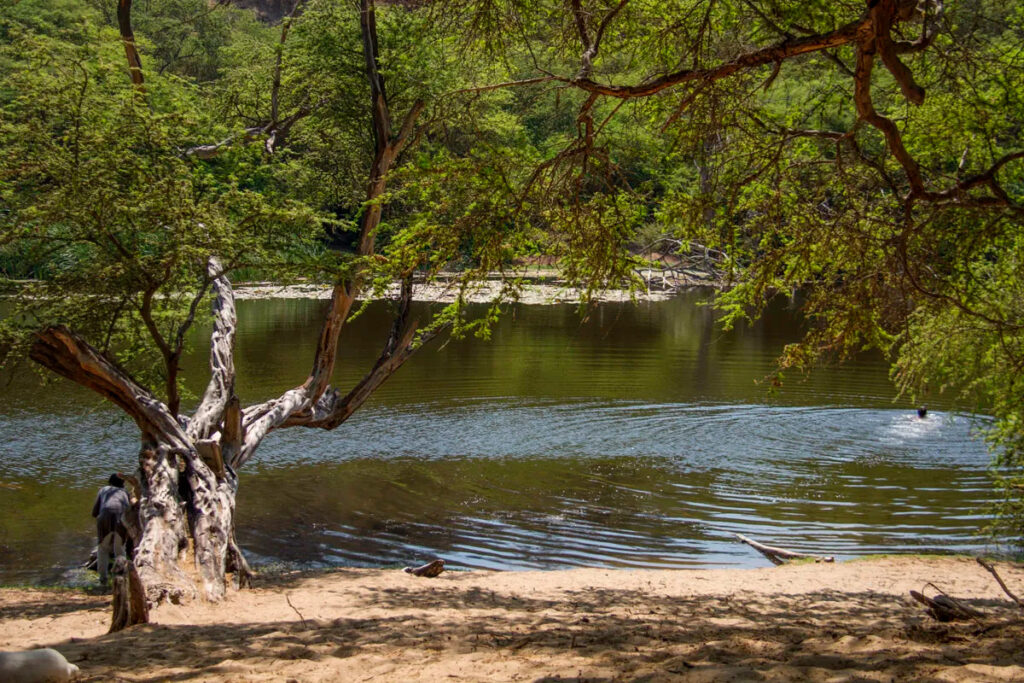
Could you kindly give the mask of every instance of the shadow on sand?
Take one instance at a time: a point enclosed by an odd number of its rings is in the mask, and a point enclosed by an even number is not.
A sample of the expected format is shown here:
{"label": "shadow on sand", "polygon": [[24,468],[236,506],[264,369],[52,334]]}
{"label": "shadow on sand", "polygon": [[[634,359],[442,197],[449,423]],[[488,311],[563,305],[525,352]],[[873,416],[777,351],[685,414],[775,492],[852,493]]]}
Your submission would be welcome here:
{"label": "shadow on sand", "polygon": [[[410,588],[368,588],[335,619],[308,618],[297,610],[294,620],[189,626],[145,625],[87,640],[52,643],[89,675],[82,680],[185,681],[205,679],[268,680],[296,659],[317,664],[315,680],[329,680],[343,660],[355,657],[386,657],[397,665],[415,666],[418,661],[488,652],[491,659],[524,662],[521,680],[566,682],[573,676],[547,674],[542,662],[567,653],[588,665],[575,680],[659,681],[664,680],[913,680],[1010,680],[1024,669],[1024,628],[1004,602],[972,601],[1002,619],[997,626],[975,623],[939,624],[925,617],[920,610],[890,595],[828,591],[805,594],[721,598],[653,596],[642,591],[601,589],[563,593],[559,599],[532,599],[454,583],[427,591]],[[297,587],[303,578],[273,580],[267,588],[284,591]],[[48,606],[56,615],[75,607],[58,599]],[[360,613],[372,607],[389,616],[360,619]],[[438,617],[451,609],[459,612],[458,620]],[[46,607],[39,605],[38,617],[47,616]],[[232,619],[228,605],[223,619]]]}

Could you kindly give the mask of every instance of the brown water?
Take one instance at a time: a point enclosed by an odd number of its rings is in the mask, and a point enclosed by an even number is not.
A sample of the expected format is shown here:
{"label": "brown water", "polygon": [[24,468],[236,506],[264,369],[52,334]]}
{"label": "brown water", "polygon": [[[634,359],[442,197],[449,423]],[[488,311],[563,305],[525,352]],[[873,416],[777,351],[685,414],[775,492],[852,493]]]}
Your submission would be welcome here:
{"label": "brown water", "polygon": [[[518,306],[499,324],[490,343],[473,340],[434,346],[414,357],[357,415],[335,432],[295,429],[272,433],[240,476],[239,541],[255,563],[282,562],[302,566],[411,564],[440,555],[453,567],[550,568],[586,565],[637,567],[750,566],[764,564],[758,554],[733,540],[734,531],[791,548],[848,556],[876,552],[964,551],[984,544],[976,533],[989,492],[986,450],[972,435],[973,421],[935,406],[922,421],[905,402],[894,403],[885,363],[873,357],[792,380],[774,396],[761,383],[783,345],[799,336],[799,323],[791,310],[780,303],[757,325],[726,333],[717,328],[700,292],[641,306],[604,304],[582,322],[573,306]],[[40,390],[30,372],[5,377],[0,400],[0,583],[58,580],[88,554],[93,534],[89,510],[96,490],[111,470],[131,468],[138,439],[133,426],[85,392],[63,382]],[[241,301],[238,347],[239,395],[249,403],[275,395],[304,379],[320,319],[321,301]],[[374,360],[389,322],[384,305],[374,304],[345,331],[337,380],[342,386],[357,380]],[[204,330],[198,330],[196,351],[188,360],[188,384],[197,394],[205,383]]]}

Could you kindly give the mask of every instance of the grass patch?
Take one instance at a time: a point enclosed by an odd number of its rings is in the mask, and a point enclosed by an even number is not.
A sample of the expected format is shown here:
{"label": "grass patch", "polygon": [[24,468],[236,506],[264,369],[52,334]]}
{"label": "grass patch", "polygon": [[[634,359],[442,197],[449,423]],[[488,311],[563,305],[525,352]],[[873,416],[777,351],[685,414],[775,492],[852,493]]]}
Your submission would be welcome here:
{"label": "grass patch", "polygon": [[[962,553],[878,553],[859,556],[844,561],[851,562],[869,561],[885,559],[904,559],[908,558],[923,559],[945,559],[956,558],[974,560],[977,555]],[[987,555],[981,557],[988,559]]]}

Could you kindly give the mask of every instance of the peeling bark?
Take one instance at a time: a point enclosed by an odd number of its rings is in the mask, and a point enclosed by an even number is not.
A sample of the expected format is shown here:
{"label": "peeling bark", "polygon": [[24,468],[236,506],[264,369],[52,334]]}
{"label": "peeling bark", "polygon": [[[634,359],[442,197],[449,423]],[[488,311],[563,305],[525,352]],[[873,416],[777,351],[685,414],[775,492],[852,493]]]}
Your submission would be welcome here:
{"label": "peeling bark", "polygon": [[234,396],[235,369],[233,360],[237,318],[234,296],[231,286],[224,274],[220,263],[215,257],[208,261],[207,272],[212,279],[214,326],[210,342],[210,379],[201,401],[191,419],[186,433],[190,440],[208,439],[218,430],[228,404]]}
{"label": "peeling bark", "polygon": [[[198,458],[189,458],[186,463],[184,474],[188,481],[189,498],[186,505],[193,543],[194,563],[202,583],[204,597],[211,602],[224,598],[226,587],[225,575],[228,544],[232,531],[235,488],[221,485],[226,477],[219,480],[214,471]],[[207,442],[206,447],[213,453],[215,444],[211,446]],[[216,451],[219,460],[219,446]]]}
{"label": "peeling bark", "polygon": [[194,584],[178,565],[189,545],[183,507],[178,497],[178,463],[173,451],[166,445],[141,451],[140,458],[141,481],[143,490],[139,506],[139,516],[143,534],[135,553],[134,562],[149,599],[154,605],[166,600],[175,603],[181,603],[195,598],[197,594]]}
{"label": "peeling bark", "polygon": [[[185,431],[212,431],[225,411],[235,415],[230,447],[237,451],[238,403],[233,396],[224,401],[225,390],[233,390],[234,372],[230,357],[235,315],[229,286],[224,279],[217,296],[220,334],[215,331],[212,354],[215,378],[200,421],[193,420],[185,430],[168,409],[116,365],[75,334],[59,326],[40,331],[30,353],[31,358],[55,372],[93,390],[125,410],[138,424],[147,445],[140,454],[138,519],[141,530],[134,561],[150,602],[184,602],[197,596],[196,586],[179,566],[192,537],[197,567],[203,582],[203,597],[215,601],[224,596],[227,549],[233,532],[233,518],[237,479],[223,462],[221,444],[215,440],[193,440]],[[187,493],[184,501],[178,492],[183,488]]]}

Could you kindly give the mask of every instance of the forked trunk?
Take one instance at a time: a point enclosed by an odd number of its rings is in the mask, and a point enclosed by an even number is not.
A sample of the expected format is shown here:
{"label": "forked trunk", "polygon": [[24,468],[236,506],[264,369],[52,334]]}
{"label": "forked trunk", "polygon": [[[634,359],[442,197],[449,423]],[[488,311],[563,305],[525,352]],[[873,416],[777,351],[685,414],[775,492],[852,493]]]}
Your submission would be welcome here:
{"label": "forked trunk", "polygon": [[[65,326],[51,326],[40,330],[29,354],[38,364],[95,392],[124,410],[139,426],[143,444],[139,459],[138,537],[134,559],[135,572],[122,573],[133,580],[120,582],[134,591],[121,605],[136,605],[141,590],[150,603],[187,601],[198,596],[214,601],[225,597],[227,572],[233,572],[239,586],[250,585],[251,572],[235,538],[234,514],[238,482],[236,471],[250,459],[265,435],[278,428],[300,426],[334,429],[340,425],[424,343],[437,334],[437,328],[417,336],[417,324],[409,319],[412,291],[411,270],[404,278],[396,318],[386,343],[370,372],[347,394],[330,387],[341,329],[363,283],[362,272],[336,283],[314,355],[313,369],[306,381],[275,399],[243,409],[234,393],[235,376],[233,358],[236,315],[233,292],[218,259],[210,257],[206,275],[184,323],[178,328],[176,348],[165,340],[154,324],[149,331],[164,353],[168,378],[176,378],[185,336],[207,285],[212,287],[214,326],[210,347],[210,381],[191,419],[178,415],[176,383],[169,387],[168,407],[111,360]],[[375,157],[367,190],[367,207],[360,222],[358,256],[372,256],[388,174],[411,139],[424,102],[415,101],[396,134],[392,136],[391,115],[379,70],[374,0],[360,0],[360,22],[366,69],[371,91]],[[135,48],[130,25],[130,1],[119,4],[119,21],[126,47]],[[146,620],[145,610],[126,607],[115,615],[115,628]],[[199,585],[182,567],[191,547]],[[137,54],[128,56],[134,83],[142,87]],[[149,320],[153,293],[149,291],[145,311]]]}
{"label": "forked trunk", "polygon": [[[167,445],[144,449],[140,454],[141,494],[138,504],[140,535],[137,543],[134,562],[149,601],[155,605],[165,600],[175,603],[185,602],[200,595],[206,600],[215,601],[222,599],[226,593],[227,572],[233,572],[238,586],[250,585],[250,570],[234,538],[234,514],[238,480],[232,469],[222,464],[219,470],[198,454],[210,447],[201,441],[196,452],[176,452]],[[201,589],[184,569],[189,549],[193,554],[195,574]]]}

